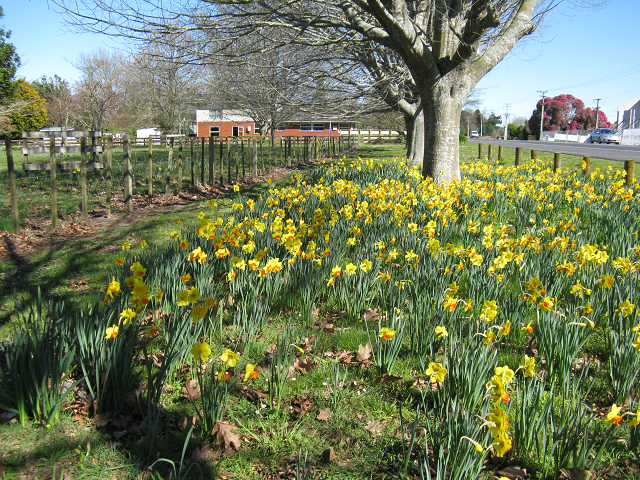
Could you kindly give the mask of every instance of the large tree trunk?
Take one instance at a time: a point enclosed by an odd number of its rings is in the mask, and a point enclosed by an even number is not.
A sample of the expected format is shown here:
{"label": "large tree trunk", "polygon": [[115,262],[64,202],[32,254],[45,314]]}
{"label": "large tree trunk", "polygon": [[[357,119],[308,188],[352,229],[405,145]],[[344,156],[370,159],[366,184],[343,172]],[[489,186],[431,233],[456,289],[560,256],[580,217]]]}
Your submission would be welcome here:
{"label": "large tree trunk", "polygon": [[435,182],[440,183],[460,179],[459,154],[459,124],[462,107],[466,96],[462,89],[449,86],[451,82],[441,81],[430,89],[422,92],[422,105],[424,105],[424,158],[422,172],[424,176],[433,178]]}
{"label": "large tree trunk", "polygon": [[405,127],[407,131],[406,145],[407,149],[407,157],[410,166],[420,166],[423,164],[424,154],[424,148],[425,144],[424,139],[424,118],[421,106],[413,115],[405,112],[404,116],[405,120]]}

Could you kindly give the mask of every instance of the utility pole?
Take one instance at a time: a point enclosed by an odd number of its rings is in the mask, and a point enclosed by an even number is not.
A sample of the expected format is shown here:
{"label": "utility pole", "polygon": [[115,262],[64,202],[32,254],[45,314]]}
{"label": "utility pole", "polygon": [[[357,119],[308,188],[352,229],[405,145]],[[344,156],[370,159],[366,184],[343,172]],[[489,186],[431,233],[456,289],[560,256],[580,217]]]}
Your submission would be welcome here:
{"label": "utility pole", "polygon": [[509,113],[508,113],[510,106],[510,104],[505,104],[502,106],[505,106],[505,124],[504,139],[505,141],[508,140],[508,117]]}
{"label": "utility pole", "polygon": [[601,99],[602,98],[598,98],[593,100],[597,102],[596,115],[596,121],[595,126],[596,130],[598,128],[599,112],[599,102]]}
{"label": "utility pole", "polygon": [[540,135],[540,140],[542,140],[543,127],[544,123],[544,102],[547,91],[542,91],[538,90],[538,93],[541,93],[542,97],[541,116]]}

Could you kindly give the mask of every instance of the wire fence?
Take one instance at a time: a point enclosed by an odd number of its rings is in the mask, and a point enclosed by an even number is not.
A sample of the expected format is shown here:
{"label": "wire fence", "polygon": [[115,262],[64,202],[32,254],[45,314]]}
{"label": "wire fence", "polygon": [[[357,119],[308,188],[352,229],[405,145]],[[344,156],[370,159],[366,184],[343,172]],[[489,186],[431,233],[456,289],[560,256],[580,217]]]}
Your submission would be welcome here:
{"label": "wire fence", "polygon": [[158,142],[135,139],[119,141],[109,137],[101,137],[92,143],[88,137],[80,142],[82,150],[78,153],[60,153],[64,148],[56,146],[52,155],[50,139],[43,139],[39,142],[22,140],[20,147],[7,138],[4,150],[0,154],[0,231],[19,233],[21,227],[29,226],[40,228],[56,227],[63,221],[85,221],[90,216],[100,216],[133,211],[137,205],[153,203],[161,198],[208,186],[222,186],[246,181],[268,173],[274,169],[338,155],[345,150],[359,144],[360,136],[316,136],[312,137],[239,137],[171,138]]}

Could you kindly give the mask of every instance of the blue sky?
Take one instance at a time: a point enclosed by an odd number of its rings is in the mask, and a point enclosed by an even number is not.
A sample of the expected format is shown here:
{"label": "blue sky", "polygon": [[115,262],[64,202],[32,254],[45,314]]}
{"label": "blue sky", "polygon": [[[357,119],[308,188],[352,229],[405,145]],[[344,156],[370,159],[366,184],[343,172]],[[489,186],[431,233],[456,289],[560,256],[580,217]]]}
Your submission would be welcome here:
{"label": "blue sky", "polygon": [[[600,107],[613,122],[616,118],[617,106],[640,94],[640,60],[638,36],[640,13],[640,0],[611,0],[604,8],[579,10],[566,8],[557,9],[547,20],[544,27],[521,43],[499,65],[480,81],[478,88],[483,89],[480,95],[481,108],[501,114],[505,112],[505,104],[509,104],[510,120],[517,116],[530,117],[540,96],[538,90],[547,91],[547,96],[571,94],[583,100],[587,106],[596,107],[595,98],[601,98]],[[116,44],[106,36],[88,34],[81,35],[68,32],[61,16],[47,0],[0,0],[5,14],[0,23],[12,31],[11,42],[15,45],[24,65],[17,73],[28,80],[56,74],[69,81],[77,80],[79,72],[70,64],[80,55],[101,47],[112,47]]]}

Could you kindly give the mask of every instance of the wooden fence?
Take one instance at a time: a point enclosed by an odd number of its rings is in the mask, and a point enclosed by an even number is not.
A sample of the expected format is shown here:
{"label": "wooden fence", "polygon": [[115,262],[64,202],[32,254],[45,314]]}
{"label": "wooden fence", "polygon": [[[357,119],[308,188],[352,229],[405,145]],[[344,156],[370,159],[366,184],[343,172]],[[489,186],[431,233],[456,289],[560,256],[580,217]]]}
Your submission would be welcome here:
{"label": "wooden fence", "polygon": [[[160,146],[168,145],[168,160],[163,171],[165,195],[171,194],[172,186],[177,184],[176,193],[182,192],[184,167],[189,169],[191,187],[197,183],[210,185],[232,183],[258,176],[258,171],[267,172],[266,163],[271,168],[289,166],[326,157],[336,156],[360,142],[360,136],[336,136],[305,137],[210,137],[206,138],[184,137],[170,137],[159,142]],[[111,215],[114,186],[112,168],[115,148],[121,148],[123,167],[122,184],[125,212],[133,212],[133,174],[131,152],[132,146],[140,145],[137,139],[125,136],[121,139],[102,136],[101,132],[73,132],[73,139],[56,134],[37,132],[25,132],[21,141],[24,175],[28,177],[30,172],[50,171],[51,224],[56,228],[58,221],[57,175],[59,170],[79,171],[81,203],[81,217],[84,222],[88,219],[87,198],[87,169],[97,169],[102,172],[105,182],[104,195],[105,215]],[[13,229],[16,234],[20,232],[20,219],[17,200],[16,177],[13,147],[15,142],[7,138],[5,142]],[[158,144],[152,139],[146,139],[146,192],[150,200],[154,194],[154,149]],[[45,154],[50,155],[48,161],[33,162],[28,156]],[[63,161],[64,155],[80,153],[80,161]],[[199,167],[200,179],[196,178],[196,167]],[[139,171],[137,178],[143,176]],[[185,164],[185,157],[190,161]]]}
{"label": "wooden fence", "polygon": [[[625,160],[626,185],[631,185],[635,176],[635,160]],[[582,161],[585,175],[590,175],[591,171],[591,156],[583,156]],[[523,147],[515,147],[515,167],[522,165],[523,151]],[[557,152],[554,155],[553,171],[554,172],[562,168],[562,154]],[[479,142],[478,147],[478,159],[484,159],[483,150],[484,144]],[[492,159],[493,155],[493,145],[488,143],[487,156],[488,159]],[[503,154],[503,145],[498,145],[498,161],[501,161]],[[530,156],[531,160],[537,159],[538,150],[532,149],[530,151]]]}

